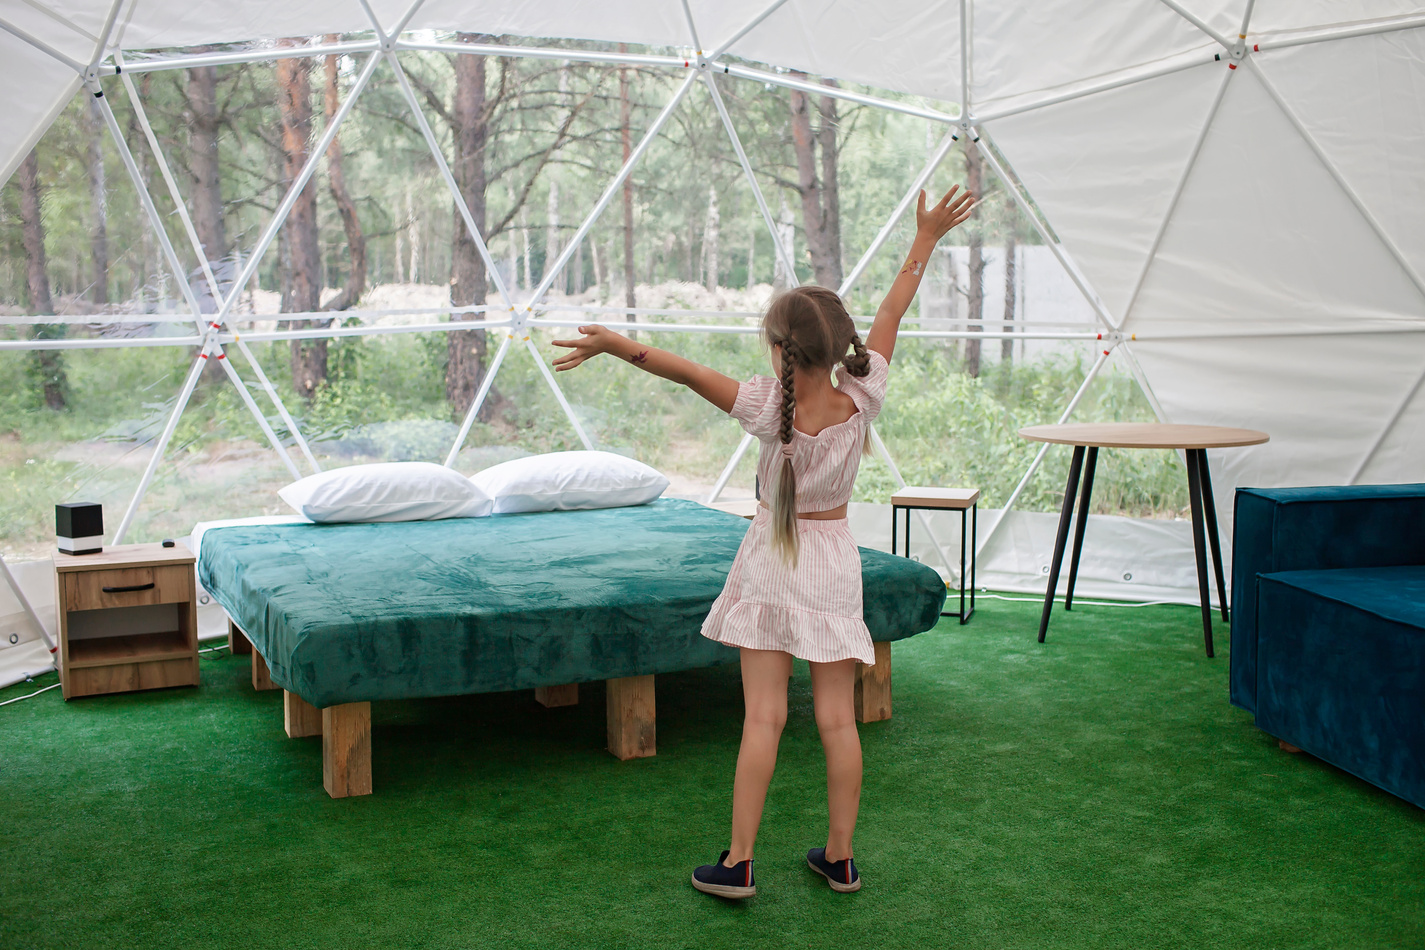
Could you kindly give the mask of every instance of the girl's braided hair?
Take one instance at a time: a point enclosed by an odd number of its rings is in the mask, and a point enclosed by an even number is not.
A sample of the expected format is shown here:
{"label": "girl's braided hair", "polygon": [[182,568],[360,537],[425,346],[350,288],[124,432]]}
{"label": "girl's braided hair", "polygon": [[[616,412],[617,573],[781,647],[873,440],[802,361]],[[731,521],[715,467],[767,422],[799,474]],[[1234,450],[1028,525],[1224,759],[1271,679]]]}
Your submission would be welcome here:
{"label": "girl's braided hair", "polygon": [[796,403],[795,390],[795,368],[829,370],[841,362],[851,376],[864,377],[869,371],[869,355],[841,298],[831,290],[817,286],[801,286],[783,293],[773,299],[763,320],[764,335],[768,346],[781,346],[780,380],[782,393],[780,440],[782,447],[782,462],[773,493],[771,508],[773,545],[790,565],[796,564],[798,546],[796,519],[796,488],[791,446]]}

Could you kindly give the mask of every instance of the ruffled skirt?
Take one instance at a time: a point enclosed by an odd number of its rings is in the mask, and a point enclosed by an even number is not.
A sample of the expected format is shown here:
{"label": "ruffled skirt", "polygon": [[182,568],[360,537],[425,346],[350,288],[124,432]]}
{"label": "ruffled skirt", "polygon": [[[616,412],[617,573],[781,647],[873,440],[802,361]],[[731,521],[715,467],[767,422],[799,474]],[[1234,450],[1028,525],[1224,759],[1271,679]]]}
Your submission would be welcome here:
{"label": "ruffled skirt", "polygon": [[869,665],[874,663],[874,651],[862,608],[862,573],[859,552],[846,520],[798,519],[799,555],[794,569],[772,548],[770,512],[760,505],[734,560],[725,585],[701,628],[703,636],[732,646],[781,651],[811,662],[833,662],[853,658]]}

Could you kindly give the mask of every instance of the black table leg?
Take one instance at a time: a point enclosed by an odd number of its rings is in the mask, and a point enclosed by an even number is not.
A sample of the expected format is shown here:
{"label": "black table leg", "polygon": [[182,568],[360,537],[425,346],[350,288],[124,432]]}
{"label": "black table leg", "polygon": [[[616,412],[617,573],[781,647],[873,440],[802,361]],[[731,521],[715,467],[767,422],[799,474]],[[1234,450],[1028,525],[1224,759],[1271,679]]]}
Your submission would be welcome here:
{"label": "black table leg", "polygon": [[1042,644],[1045,639],[1072,514],[1085,452],[1085,446],[1076,446],[1072,457],[1050,571],[1039,631],[1038,640]]}
{"label": "black table leg", "polygon": [[965,593],[967,581],[966,570],[966,546],[967,542],[966,531],[966,511],[961,509],[962,520],[961,535],[960,570],[959,577],[960,587],[959,611],[958,616],[961,626],[968,620],[965,607]]}
{"label": "black table leg", "polygon": [[891,550],[892,555],[898,555],[897,540],[898,517],[899,513],[897,506],[892,505],[892,527]]}
{"label": "black table leg", "polygon": [[1230,620],[1225,595],[1224,570],[1221,553],[1218,526],[1207,455],[1205,450],[1199,450],[1199,465],[1201,480],[1201,488],[1206,524],[1206,530],[1212,555],[1219,598],[1220,613],[1224,622]]}
{"label": "black table leg", "polygon": [[1205,450],[1190,449],[1186,450],[1195,557],[1198,577],[1206,654],[1210,658],[1214,656],[1210,604],[1210,590],[1207,573],[1202,500],[1199,456]]}
{"label": "black table leg", "polygon": [[1065,603],[1065,610],[1071,610],[1086,523],[1090,507],[1090,501],[1098,451],[1098,446],[1090,446],[1087,452],[1070,566]]}
{"label": "black table leg", "polygon": [[970,606],[972,615],[975,609],[975,599],[977,556],[977,502],[972,508],[971,537],[971,560],[970,569],[971,573],[970,596]]}

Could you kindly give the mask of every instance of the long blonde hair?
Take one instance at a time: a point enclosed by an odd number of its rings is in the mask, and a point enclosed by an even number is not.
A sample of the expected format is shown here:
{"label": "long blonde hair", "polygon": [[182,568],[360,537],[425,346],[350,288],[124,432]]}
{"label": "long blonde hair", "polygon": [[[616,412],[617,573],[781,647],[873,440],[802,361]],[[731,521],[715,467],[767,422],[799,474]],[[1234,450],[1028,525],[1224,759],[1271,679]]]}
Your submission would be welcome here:
{"label": "long blonde hair", "polygon": [[781,346],[780,380],[782,393],[780,440],[783,447],[783,457],[771,499],[772,543],[787,563],[795,567],[798,551],[796,485],[791,456],[791,445],[796,402],[794,381],[796,368],[830,370],[840,362],[852,376],[863,377],[869,372],[869,355],[841,298],[831,290],[817,286],[801,286],[778,295],[770,304],[763,321],[764,338],[769,347]]}

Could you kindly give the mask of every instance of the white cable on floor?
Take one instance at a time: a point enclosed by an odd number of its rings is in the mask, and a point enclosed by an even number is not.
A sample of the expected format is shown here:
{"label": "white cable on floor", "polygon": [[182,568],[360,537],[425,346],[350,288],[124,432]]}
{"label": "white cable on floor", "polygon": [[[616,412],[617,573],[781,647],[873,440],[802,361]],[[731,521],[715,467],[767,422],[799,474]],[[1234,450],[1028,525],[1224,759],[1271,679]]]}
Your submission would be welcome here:
{"label": "white cable on floor", "polygon": [[[1080,605],[1116,607],[1138,607],[1172,605],[1177,606],[1197,606],[1186,602],[1172,601],[1134,602],[1109,602],[1081,600],[1077,599],[1073,603]],[[1043,603],[1043,597],[1015,597],[986,593],[979,593],[978,598],[994,599],[1006,601],[1039,603]]]}
{"label": "white cable on floor", "polygon": [[0,706],[3,706],[36,696],[42,693],[59,687],[61,683],[56,683],[40,689],[32,693],[0,702]]}

